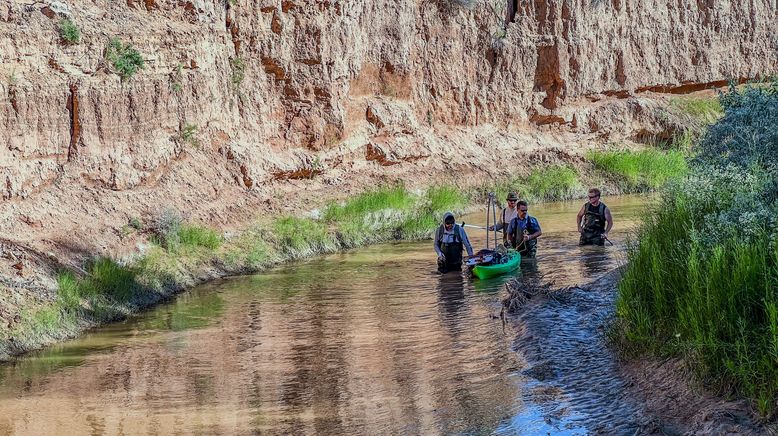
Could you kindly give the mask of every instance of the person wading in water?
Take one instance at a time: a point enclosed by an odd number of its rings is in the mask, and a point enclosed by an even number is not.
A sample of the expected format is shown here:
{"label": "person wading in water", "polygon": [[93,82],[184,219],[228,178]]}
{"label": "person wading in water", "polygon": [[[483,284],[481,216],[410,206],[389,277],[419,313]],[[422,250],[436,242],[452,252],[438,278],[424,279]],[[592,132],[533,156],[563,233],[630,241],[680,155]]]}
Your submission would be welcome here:
{"label": "person wading in water", "polygon": [[488,230],[495,230],[502,231],[503,235],[503,242],[505,246],[509,246],[508,237],[508,229],[510,222],[518,215],[517,207],[518,195],[514,192],[510,192],[506,198],[508,205],[505,209],[504,207],[500,216],[501,221],[493,225],[488,227]]}
{"label": "person wading in water", "polygon": [[527,202],[522,200],[517,203],[517,216],[510,221],[508,232],[512,246],[520,253],[523,258],[534,258],[536,254],[537,239],[543,234],[536,218],[528,215],[528,207]]}
{"label": "person wading in water", "polygon": [[583,205],[577,215],[577,227],[580,234],[579,245],[604,245],[607,236],[613,225],[613,221],[611,213],[608,207],[600,201],[600,192],[597,188],[593,188],[588,191],[589,201]]}
{"label": "person wading in water", "polygon": [[473,256],[473,250],[465,231],[461,226],[455,223],[454,214],[447,211],[444,215],[443,224],[437,229],[434,242],[434,248],[438,256],[438,272],[445,273],[451,271],[461,271],[463,256],[462,257],[463,246],[467,251],[468,255]]}

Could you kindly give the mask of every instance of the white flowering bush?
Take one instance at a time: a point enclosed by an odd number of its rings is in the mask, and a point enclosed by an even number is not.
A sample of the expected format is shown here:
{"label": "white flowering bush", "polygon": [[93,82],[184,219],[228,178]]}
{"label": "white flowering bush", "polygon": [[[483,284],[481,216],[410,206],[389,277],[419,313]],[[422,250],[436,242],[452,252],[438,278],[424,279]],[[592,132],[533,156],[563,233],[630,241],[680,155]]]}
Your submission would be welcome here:
{"label": "white flowering bush", "polygon": [[663,195],[663,207],[674,208],[681,204],[688,212],[688,230],[694,232],[696,242],[700,243],[703,247],[710,248],[729,239],[738,239],[746,242],[765,233],[770,233],[778,230],[776,222],[776,203],[764,195],[768,190],[772,180],[770,176],[761,172],[744,172],[733,165],[725,167],[699,167],[687,178],[670,184]]}
{"label": "white flowering bush", "polygon": [[745,170],[757,168],[773,173],[778,173],[778,110],[778,79],[765,86],[747,86],[742,91],[732,87],[729,93],[723,94],[720,99],[724,112],[723,118],[709,129],[699,146],[699,162],[716,166],[735,165]]}

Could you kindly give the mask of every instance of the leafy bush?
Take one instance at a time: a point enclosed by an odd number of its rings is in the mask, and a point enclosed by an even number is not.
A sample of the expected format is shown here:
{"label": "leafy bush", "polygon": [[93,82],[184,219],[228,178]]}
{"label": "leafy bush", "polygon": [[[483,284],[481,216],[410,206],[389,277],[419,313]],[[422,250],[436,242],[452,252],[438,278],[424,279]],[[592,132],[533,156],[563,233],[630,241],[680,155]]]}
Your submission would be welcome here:
{"label": "leafy bush", "polygon": [[740,91],[732,87],[729,92],[721,97],[721,104],[724,109],[725,114],[721,120],[710,128],[699,146],[699,160],[705,163],[722,166],[732,164],[747,170],[754,165],[773,173],[778,172],[778,114],[778,81],[764,87],[756,86],[748,86]]}
{"label": "leafy bush", "polygon": [[153,232],[157,243],[162,246],[167,247],[178,243],[178,233],[183,221],[181,214],[177,210],[170,208],[164,208],[159,215],[155,217],[150,230]]}
{"label": "leafy bush", "polygon": [[618,289],[617,314],[621,324],[620,335],[629,350],[684,356],[705,380],[715,385],[750,397],[763,415],[769,416],[778,411],[778,246],[778,201],[776,194],[778,144],[775,131],[778,101],[774,84],[765,88],[746,87],[743,91],[732,90],[721,98],[725,114],[706,134],[691,173],[686,179],[672,183],[666,189],[658,206],[647,215],[634,243],[628,246],[628,265]]}
{"label": "leafy bush", "polygon": [[80,40],[80,31],[77,25],[67,18],[60,20],[58,27],[60,37],[66,44],[78,44]]}
{"label": "leafy bush", "polygon": [[109,42],[106,52],[106,58],[111,64],[115,72],[121,77],[122,81],[129,80],[132,76],[145,67],[145,61],[137,50],[134,49],[130,43],[123,44],[118,38],[112,38]]}

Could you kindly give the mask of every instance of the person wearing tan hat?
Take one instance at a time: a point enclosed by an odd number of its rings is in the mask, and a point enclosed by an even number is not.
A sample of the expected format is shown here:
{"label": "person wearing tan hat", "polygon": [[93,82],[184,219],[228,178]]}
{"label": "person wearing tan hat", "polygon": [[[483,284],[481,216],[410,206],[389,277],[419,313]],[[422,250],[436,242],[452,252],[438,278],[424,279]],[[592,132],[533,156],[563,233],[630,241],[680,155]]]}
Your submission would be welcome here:
{"label": "person wearing tan hat", "polygon": [[507,246],[509,245],[508,238],[508,232],[507,232],[509,224],[518,214],[517,206],[518,198],[517,194],[514,192],[510,192],[507,197],[507,207],[503,208],[500,215],[500,220],[494,225],[489,227],[489,230],[501,230],[503,234],[503,243]]}

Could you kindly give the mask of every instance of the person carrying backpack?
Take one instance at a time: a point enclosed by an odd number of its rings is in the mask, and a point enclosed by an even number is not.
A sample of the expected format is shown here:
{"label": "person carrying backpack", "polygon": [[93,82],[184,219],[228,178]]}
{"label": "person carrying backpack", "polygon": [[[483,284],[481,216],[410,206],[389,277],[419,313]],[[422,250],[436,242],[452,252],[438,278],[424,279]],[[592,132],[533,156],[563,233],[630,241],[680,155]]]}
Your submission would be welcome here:
{"label": "person carrying backpack", "polygon": [[461,271],[463,258],[462,254],[463,248],[467,250],[468,255],[473,256],[473,250],[465,231],[460,225],[456,224],[454,215],[450,212],[446,212],[443,217],[443,222],[436,231],[434,242],[434,248],[438,256],[438,272],[443,273],[451,271]]}
{"label": "person carrying backpack", "polygon": [[528,215],[528,205],[526,201],[522,200],[517,203],[517,216],[512,219],[508,228],[508,234],[511,244],[514,249],[518,250],[523,258],[534,258],[537,250],[537,240],[542,234],[540,226],[536,218]]}

